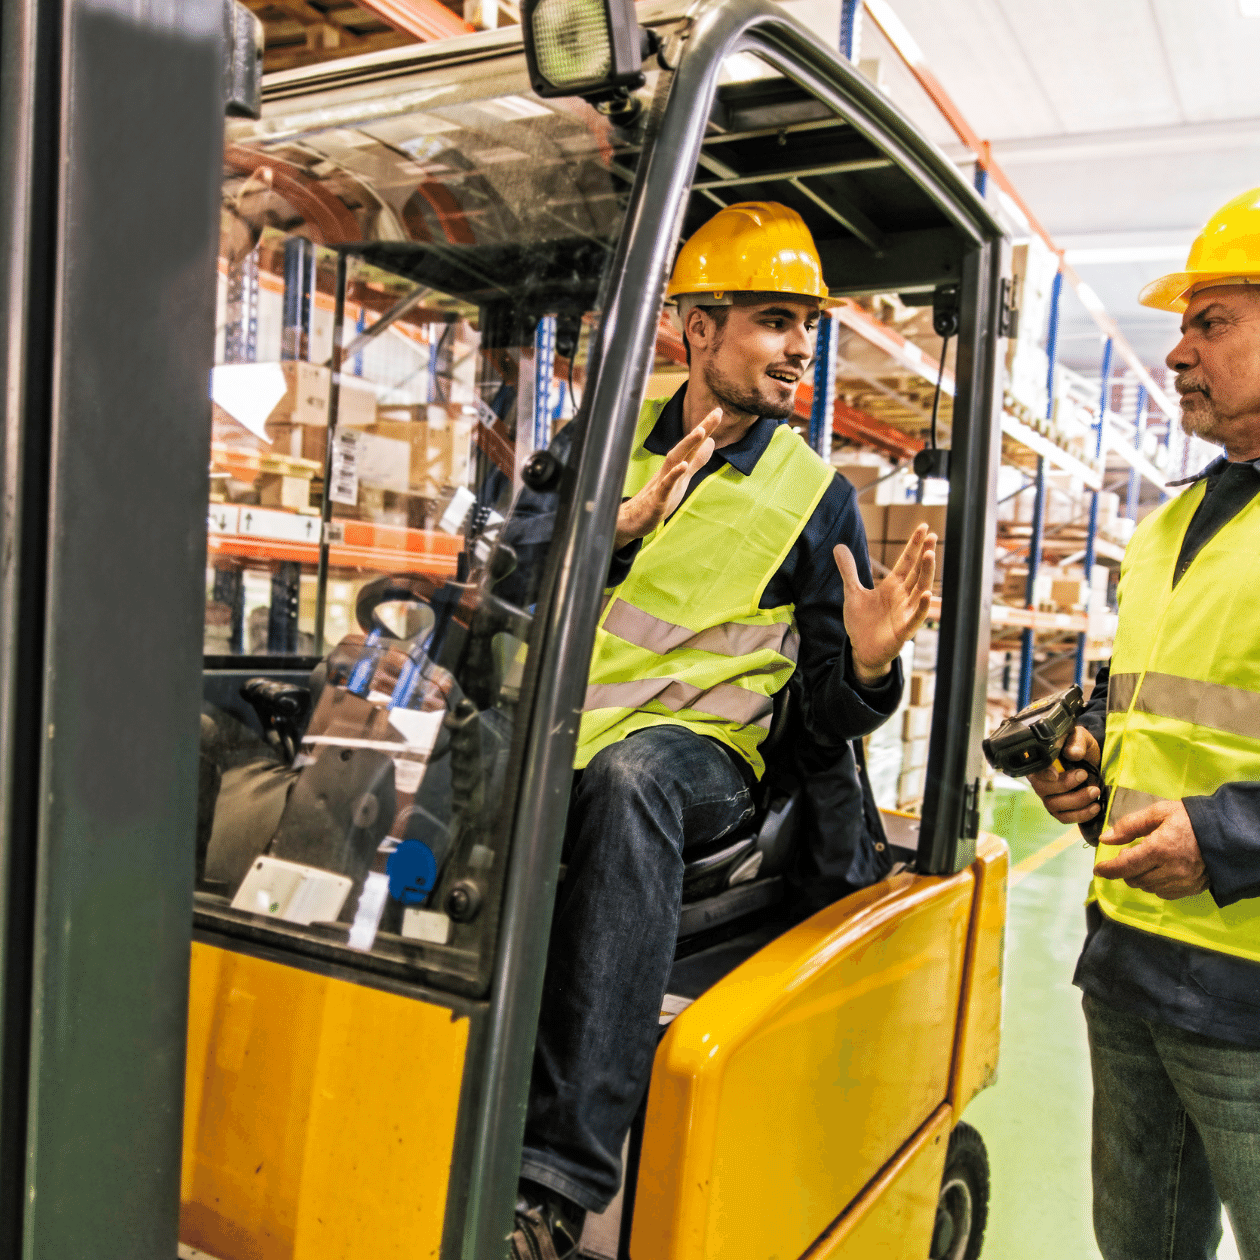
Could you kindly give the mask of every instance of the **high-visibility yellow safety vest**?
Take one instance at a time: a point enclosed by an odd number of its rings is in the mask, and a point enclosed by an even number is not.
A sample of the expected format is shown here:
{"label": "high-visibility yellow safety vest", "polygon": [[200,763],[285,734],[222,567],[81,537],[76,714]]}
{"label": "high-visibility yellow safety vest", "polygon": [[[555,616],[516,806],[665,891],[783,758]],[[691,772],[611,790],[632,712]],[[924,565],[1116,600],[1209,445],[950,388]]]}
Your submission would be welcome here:
{"label": "high-visibility yellow safety vest", "polygon": [[[758,749],[769,729],[775,693],[786,684],[795,667],[799,644],[792,604],[762,610],[758,602],[832,480],[834,472],[788,425],[780,425],[749,476],[727,464],[704,479],[671,518],[645,537],[627,580],[607,592],[596,635],[574,766],[584,768],[599,750],[651,725],[676,724],[723,742],[744,757],[760,777],[765,765]],[[665,461],[643,447],[668,399],[648,400],[642,408],[624,492],[628,498],[643,488]]]}
{"label": "high-visibility yellow safety vest", "polygon": [[[1202,481],[1148,517],[1134,534],[1123,561],[1119,591],[1121,613],[1109,680],[1103,776],[1112,789],[1108,820],[1112,823],[1159,800],[1209,795],[1225,782],[1260,779],[1260,620],[1255,613],[1260,581],[1260,499],[1255,499],[1206,543],[1174,590],[1172,579],[1186,530],[1206,490]],[[1247,899],[1219,909],[1208,892],[1172,901],[1131,888],[1122,881],[1094,878],[1090,892],[1108,917],[1146,931],[1235,956],[1260,961],[1260,899]],[[1120,848],[1100,845],[1098,861],[1115,856]]]}

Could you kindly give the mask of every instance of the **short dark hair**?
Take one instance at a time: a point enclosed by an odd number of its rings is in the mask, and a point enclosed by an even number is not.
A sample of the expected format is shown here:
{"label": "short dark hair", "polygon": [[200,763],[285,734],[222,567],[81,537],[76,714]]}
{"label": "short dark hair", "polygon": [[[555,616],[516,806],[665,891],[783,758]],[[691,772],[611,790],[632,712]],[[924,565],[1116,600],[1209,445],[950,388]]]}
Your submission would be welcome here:
{"label": "short dark hair", "polygon": [[[692,309],[700,309],[710,316],[714,320],[716,328],[719,332],[723,330],[731,309],[731,305],[708,305],[696,303]],[[687,366],[691,365],[691,352],[684,321],[682,334]]]}

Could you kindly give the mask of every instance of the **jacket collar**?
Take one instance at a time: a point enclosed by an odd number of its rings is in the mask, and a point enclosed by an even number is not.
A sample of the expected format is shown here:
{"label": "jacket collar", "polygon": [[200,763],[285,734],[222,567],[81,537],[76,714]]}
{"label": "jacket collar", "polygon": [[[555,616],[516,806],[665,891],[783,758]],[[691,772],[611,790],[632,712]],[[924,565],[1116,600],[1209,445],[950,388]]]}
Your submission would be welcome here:
{"label": "jacket collar", "polygon": [[[770,418],[759,418],[739,441],[716,451],[714,457],[730,465],[745,476],[750,475],[772,439],[780,421]],[[685,382],[663,409],[656,423],[644,442],[644,447],[653,454],[666,455],[683,437],[683,403],[687,387]]]}
{"label": "jacket collar", "polygon": [[[1197,473],[1192,476],[1176,480],[1165,482],[1167,486],[1174,487],[1190,485],[1200,480],[1217,476],[1224,472],[1231,462],[1223,454],[1216,457]],[[1260,473],[1260,459],[1250,461],[1238,461],[1250,464],[1256,471]]]}

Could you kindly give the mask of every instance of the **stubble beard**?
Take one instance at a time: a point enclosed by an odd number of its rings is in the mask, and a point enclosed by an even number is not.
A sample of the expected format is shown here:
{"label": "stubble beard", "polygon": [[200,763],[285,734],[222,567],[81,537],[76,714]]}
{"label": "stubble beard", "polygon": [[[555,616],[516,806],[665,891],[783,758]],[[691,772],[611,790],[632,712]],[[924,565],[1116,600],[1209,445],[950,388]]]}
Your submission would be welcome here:
{"label": "stubble beard", "polygon": [[[1205,393],[1197,392],[1182,396],[1180,423],[1184,434],[1188,437],[1196,437],[1214,444],[1221,444],[1222,423],[1210,399]],[[1194,406],[1186,407],[1185,403],[1188,398],[1195,398],[1199,400]]]}
{"label": "stubble beard", "polygon": [[727,413],[736,412],[761,418],[788,419],[794,412],[795,390],[785,403],[770,400],[754,389],[742,388],[722,375],[711,361],[704,365],[704,379],[706,387]]}

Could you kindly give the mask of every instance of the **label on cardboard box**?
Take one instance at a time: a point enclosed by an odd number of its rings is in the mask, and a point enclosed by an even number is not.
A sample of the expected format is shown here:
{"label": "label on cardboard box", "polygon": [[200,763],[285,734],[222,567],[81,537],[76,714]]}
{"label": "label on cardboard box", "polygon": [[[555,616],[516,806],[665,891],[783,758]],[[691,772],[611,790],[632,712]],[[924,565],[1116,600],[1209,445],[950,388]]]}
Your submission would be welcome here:
{"label": "label on cardboard box", "polygon": [[399,493],[406,493],[410,487],[411,446],[409,442],[377,434],[364,432],[357,435],[357,469],[359,481],[364,485]]}
{"label": "label on cardboard box", "polygon": [[364,436],[356,431],[343,431],[339,429],[335,437],[329,498],[332,502],[355,507],[358,500],[359,474],[358,470],[360,443]]}
{"label": "label on cardboard box", "polygon": [[235,534],[239,532],[239,522],[240,510],[237,506],[221,505],[213,505],[208,514],[208,532],[212,534]]}
{"label": "label on cardboard box", "polygon": [[321,523],[317,517],[278,510],[247,506],[239,508],[239,526],[236,532],[242,535],[271,538],[280,540],[318,543]]}

